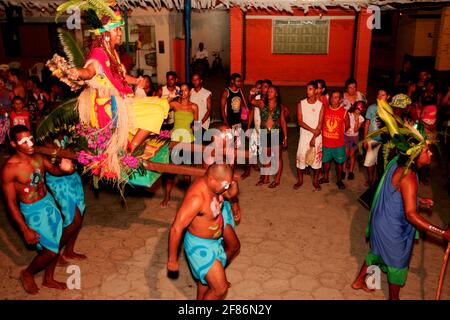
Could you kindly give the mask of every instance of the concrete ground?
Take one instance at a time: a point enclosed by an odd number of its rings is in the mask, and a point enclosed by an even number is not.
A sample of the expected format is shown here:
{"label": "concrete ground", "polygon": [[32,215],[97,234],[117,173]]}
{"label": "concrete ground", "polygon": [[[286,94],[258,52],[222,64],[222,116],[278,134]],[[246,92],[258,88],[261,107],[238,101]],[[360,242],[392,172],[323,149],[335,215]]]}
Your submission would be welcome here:
{"label": "concrete ground", "polygon": [[[360,267],[369,247],[364,238],[364,231],[369,213],[355,200],[364,190],[365,172],[359,168],[356,173],[356,181],[345,181],[347,189],[343,191],[337,190],[332,173],[330,185],[324,185],[321,192],[313,192],[310,177],[306,176],[304,185],[298,192],[292,189],[295,179],[295,153],[298,139],[296,129],[291,127],[289,134],[289,150],[284,155],[285,164],[281,186],[276,189],[269,189],[265,186],[256,187],[257,172],[253,171],[249,178],[241,182],[241,193],[242,223],[236,227],[241,243],[241,252],[227,270],[227,277],[232,284],[227,299],[387,299],[387,288],[386,276],[382,275],[381,289],[372,294],[352,290],[350,286]],[[26,295],[19,280],[19,272],[34,258],[35,252],[26,248],[20,234],[16,231],[2,205],[0,216],[0,299],[195,299],[196,287],[183,253],[180,256],[180,274],[178,279],[172,280],[166,276],[166,266],[169,228],[184,193],[183,189],[175,188],[172,202],[168,208],[161,209],[162,192],[159,187],[154,194],[141,190],[127,191],[127,209],[122,208],[119,193],[111,191],[102,191],[98,200],[87,186],[85,190],[87,209],[83,227],[76,247],[77,251],[87,254],[88,260],[70,262],[81,269],[81,289],[61,291],[43,288],[37,296]],[[442,241],[429,236],[415,245],[407,283],[401,292],[401,299],[434,299],[445,245]],[[431,186],[421,186],[422,195],[433,197],[436,204],[431,216],[425,216],[440,226],[447,225],[450,220],[450,199],[444,190],[443,167],[436,163],[432,169],[433,177]],[[57,267],[56,280],[65,281],[70,275],[65,267]],[[446,276],[442,299],[450,299],[450,275]],[[42,273],[36,277],[40,287]]]}

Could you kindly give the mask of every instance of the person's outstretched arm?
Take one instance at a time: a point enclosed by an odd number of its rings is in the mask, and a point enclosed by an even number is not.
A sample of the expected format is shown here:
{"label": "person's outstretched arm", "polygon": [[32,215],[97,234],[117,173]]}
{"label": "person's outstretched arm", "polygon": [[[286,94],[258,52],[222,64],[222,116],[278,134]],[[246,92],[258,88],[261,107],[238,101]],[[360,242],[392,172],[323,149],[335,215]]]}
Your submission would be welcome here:
{"label": "person's outstretched arm", "polygon": [[75,79],[89,80],[93,78],[96,74],[94,63],[89,63],[86,67],[80,68],[73,68],[69,69],[72,78]]}

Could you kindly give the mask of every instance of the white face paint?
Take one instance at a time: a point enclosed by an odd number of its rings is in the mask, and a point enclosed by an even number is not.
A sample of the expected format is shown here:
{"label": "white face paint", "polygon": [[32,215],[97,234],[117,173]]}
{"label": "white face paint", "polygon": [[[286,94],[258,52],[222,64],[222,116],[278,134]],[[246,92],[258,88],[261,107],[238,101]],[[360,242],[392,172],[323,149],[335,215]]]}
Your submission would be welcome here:
{"label": "white face paint", "polygon": [[224,190],[228,190],[230,187],[231,183],[230,183],[226,181],[223,181],[222,180],[221,185]]}
{"label": "white face paint", "polygon": [[20,145],[24,145],[22,144],[27,143],[28,147],[32,147],[34,144],[32,140],[34,139],[33,136],[27,136],[29,137],[24,137],[17,142],[19,146]]}

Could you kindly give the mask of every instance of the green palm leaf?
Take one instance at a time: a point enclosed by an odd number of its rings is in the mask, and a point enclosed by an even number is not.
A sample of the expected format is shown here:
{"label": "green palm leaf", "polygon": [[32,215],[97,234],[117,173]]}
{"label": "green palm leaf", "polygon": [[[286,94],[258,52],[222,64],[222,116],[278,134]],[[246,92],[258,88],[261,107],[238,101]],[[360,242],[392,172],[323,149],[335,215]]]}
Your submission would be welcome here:
{"label": "green palm leaf", "polygon": [[70,0],[66,2],[57,7],[55,20],[57,23],[58,18],[63,14],[65,14],[68,9],[73,6],[76,7],[78,7],[81,11],[83,8],[88,2],[87,0]]}
{"label": "green palm leaf", "polygon": [[94,10],[100,19],[104,16],[109,16],[112,20],[116,20],[116,15],[114,11],[109,7],[108,3],[104,0],[87,0],[88,2],[88,6],[86,9],[90,8]]}
{"label": "green palm leaf", "polygon": [[100,19],[104,16],[107,16],[116,21],[116,16],[114,11],[110,8],[107,2],[103,0],[69,0],[57,8],[56,16],[55,21],[71,7],[73,6],[77,7],[81,10],[85,11],[92,8]]}
{"label": "green palm leaf", "polygon": [[88,9],[85,14],[85,21],[94,29],[101,28],[102,26],[102,24],[99,18],[93,9]]}
{"label": "green palm leaf", "polygon": [[82,68],[85,60],[84,52],[82,48],[76,40],[72,34],[72,33],[61,28],[57,28],[58,35],[64,50],[69,61],[71,65],[77,68]]}
{"label": "green palm leaf", "polygon": [[40,124],[36,130],[37,140],[42,141],[54,134],[55,134],[79,122],[79,117],[78,112],[76,106],[77,102],[77,98],[73,98],[64,102],[50,113]]}

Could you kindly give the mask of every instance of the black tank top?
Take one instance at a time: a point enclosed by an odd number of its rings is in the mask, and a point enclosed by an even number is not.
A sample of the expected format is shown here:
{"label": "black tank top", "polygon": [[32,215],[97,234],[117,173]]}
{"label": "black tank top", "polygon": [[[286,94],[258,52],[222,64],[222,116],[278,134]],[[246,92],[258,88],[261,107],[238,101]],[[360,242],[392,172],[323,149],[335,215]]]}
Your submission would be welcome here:
{"label": "black tank top", "polygon": [[227,121],[230,126],[241,123],[241,115],[242,105],[245,103],[243,97],[241,90],[239,88],[237,91],[233,91],[229,88],[227,88],[228,93],[227,102]]}

